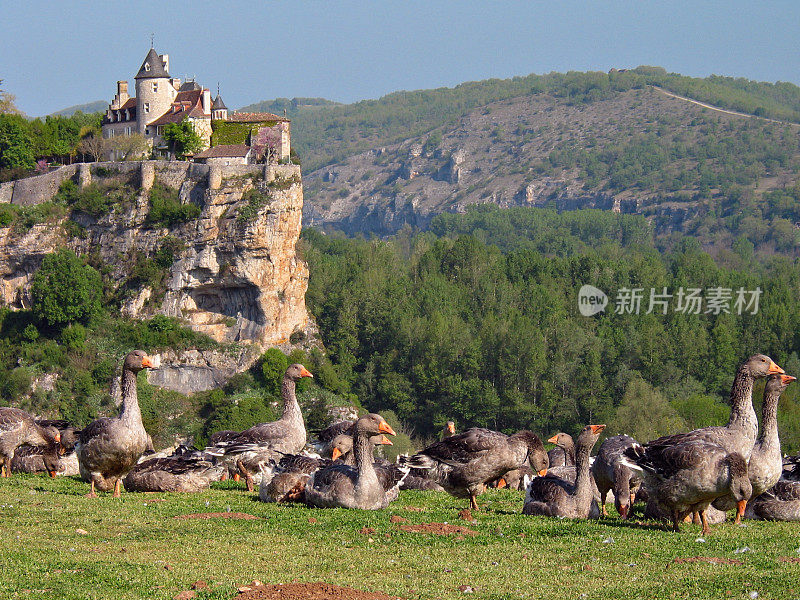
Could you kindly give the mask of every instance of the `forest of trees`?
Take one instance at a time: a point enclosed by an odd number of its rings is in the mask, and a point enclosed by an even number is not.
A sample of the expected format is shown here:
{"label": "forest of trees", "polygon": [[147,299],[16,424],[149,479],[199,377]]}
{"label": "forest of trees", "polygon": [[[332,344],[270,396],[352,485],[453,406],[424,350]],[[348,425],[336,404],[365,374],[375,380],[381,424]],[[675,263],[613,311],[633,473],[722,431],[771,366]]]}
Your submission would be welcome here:
{"label": "forest of trees", "polygon": [[[538,209],[504,210],[482,207],[461,215],[438,216],[427,233],[403,232],[385,241],[330,237],[308,229],[303,233],[303,252],[312,272],[307,302],[316,319],[344,392],[354,392],[369,410],[392,410],[419,433],[429,434],[451,419],[460,427],[483,426],[508,431],[529,427],[537,432],[574,431],[587,422],[608,422],[610,432],[625,432],[646,440],[656,435],[728,420],[726,401],[737,364],[754,352],[765,352],[790,372],[799,372],[800,276],[795,260],[775,256],[762,265],[742,257],[737,269],[718,265],[691,237],[663,255],[656,249],[644,218],[597,211],[562,213]],[[758,311],[738,314],[731,302],[729,312],[690,314],[676,310],[674,297],[665,315],[659,309],[645,315],[650,288],[660,293],[665,289],[676,296],[681,288],[762,290]],[[800,450],[800,406],[797,389],[789,388],[780,405],[781,436],[786,449]],[[608,293],[611,306],[595,317],[584,317],[578,312],[577,295],[582,284],[591,284]],[[646,290],[640,314],[614,314],[614,297],[626,287]],[[761,387],[756,386],[755,401],[760,406]]]}
{"label": "forest of trees", "polygon": [[[85,114],[80,112],[68,117],[56,116],[30,120],[21,115],[12,112],[0,113],[0,182],[29,175],[36,166],[37,160],[68,162],[69,158],[92,153],[81,144],[88,137],[100,138],[100,129],[102,113]],[[95,158],[89,155],[88,160]]]}

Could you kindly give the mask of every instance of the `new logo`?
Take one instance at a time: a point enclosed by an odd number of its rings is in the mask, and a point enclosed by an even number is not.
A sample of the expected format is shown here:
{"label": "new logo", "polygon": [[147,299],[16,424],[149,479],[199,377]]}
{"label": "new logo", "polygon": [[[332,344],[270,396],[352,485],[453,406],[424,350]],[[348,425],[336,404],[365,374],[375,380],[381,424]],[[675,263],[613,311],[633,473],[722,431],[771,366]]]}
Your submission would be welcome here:
{"label": "new logo", "polygon": [[608,303],[608,297],[602,290],[590,285],[584,285],[579,289],[578,300],[578,307],[579,311],[582,315],[587,317],[595,315],[604,310]]}

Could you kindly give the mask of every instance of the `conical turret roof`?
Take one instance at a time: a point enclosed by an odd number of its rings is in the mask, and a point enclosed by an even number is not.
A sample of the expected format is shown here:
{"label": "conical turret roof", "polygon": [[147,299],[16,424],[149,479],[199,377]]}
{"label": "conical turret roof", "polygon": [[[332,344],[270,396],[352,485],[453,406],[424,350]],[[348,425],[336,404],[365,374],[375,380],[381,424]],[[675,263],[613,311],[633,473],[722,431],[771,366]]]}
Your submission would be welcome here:
{"label": "conical turret roof", "polygon": [[137,74],[134,79],[155,78],[168,78],[170,77],[161,59],[155,50],[151,48],[148,53]]}
{"label": "conical turret roof", "polygon": [[222,96],[218,94],[218,95],[214,101],[212,106],[212,110],[215,109],[222,109],[227,110],[227,108],[223,101],[221,97]]}

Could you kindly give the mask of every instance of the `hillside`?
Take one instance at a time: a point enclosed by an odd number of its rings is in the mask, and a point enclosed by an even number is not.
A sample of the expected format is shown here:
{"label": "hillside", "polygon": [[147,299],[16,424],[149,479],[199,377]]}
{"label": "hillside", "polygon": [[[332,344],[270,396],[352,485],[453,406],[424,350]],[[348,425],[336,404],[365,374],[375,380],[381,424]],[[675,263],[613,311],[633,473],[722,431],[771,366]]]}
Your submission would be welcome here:
{"label": "hillside", "polygon": [[95,101],[71,106],[52,113],[50,116],[71,116],[79,111],[88,114],[99,112],[104,112],[107,108],[109,103],[105,100],[97,100]]}
{"label": "hillside", "polygon": [[712,110],[649,87],[607,92],[603,98],[581,102],[551,94],[528,94],[495,102],[471,110],[455,122],[390,145],[382,145],[313,171],[306,176],[305,223],[341,229],[348,233],[369,232],[388,235],[408,224],[425,228],[433,215],[451,211],[462,212],[467,205],[490,202],[502,206],[551,206],[559,209],[598,208],[644,215],[652,221],[659,237],[676,232],[695,234],[703,243],[729,247],[740,235],[768,251],[794,253],[796,245],[793,223],[800,220],[796,171],[800,165],[800,126]]}

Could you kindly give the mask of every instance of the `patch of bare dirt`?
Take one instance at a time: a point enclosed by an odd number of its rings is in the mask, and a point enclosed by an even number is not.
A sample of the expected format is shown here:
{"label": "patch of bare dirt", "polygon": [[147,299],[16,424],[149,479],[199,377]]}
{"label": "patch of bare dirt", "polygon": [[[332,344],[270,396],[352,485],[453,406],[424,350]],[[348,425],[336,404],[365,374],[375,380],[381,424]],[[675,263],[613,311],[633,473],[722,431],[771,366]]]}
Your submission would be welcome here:
{"label": "patch of bare dirt", "polygon": [[472,521],[473,517],[472,513],[470,509],[462,509],[458,514],[458,518],[464,520],[468,521]]}
{"label": "patch of bare dirt", "polygon": [[689,557],[687,558],[676,558],[673,562],[682,564],[687,563],[703,562],[717,564],[722,564],[739,565],[744,564],[739,560],[717,557]]}
{"label": "patch of bare dirt", "polygon": [[294,583],[282,585],[270,585],[244,586],[239,594],[235,596],[232,600],[396,600],[397,596],[389,596],[380,592],[371,592],[333,585],[321,582],[313,583]]}
{"label": "patch of bare dirt", "polygon": [[397,515],[392,515],[390,518],[390,522],[393,523],[398,523],[405,522],[408,520],[404,518]]}
{"label": "patch of bare dirt", "polygon": [[471,536],[478,535],[477,531],[462,526],[452,525],[444,523],[437,523],[425,523],[417,525],[399,525],[398,527],[401,531],[408,532],[428,533],[438,535],[448,535],[452,534],[467,535]]}
{"label": "patch of bare dirt", "polygon": [[780,557],[778,560],[781,562],[790,563],[800,563],[800,557]]}
{"label": "patch of bare dirt", "polygon": [[173,516],[174,519],[212,519],[216,518],[229,519],[259,520],[260,517],[245,513],[237,512],[216,512],[212,513],[197,513]]}

